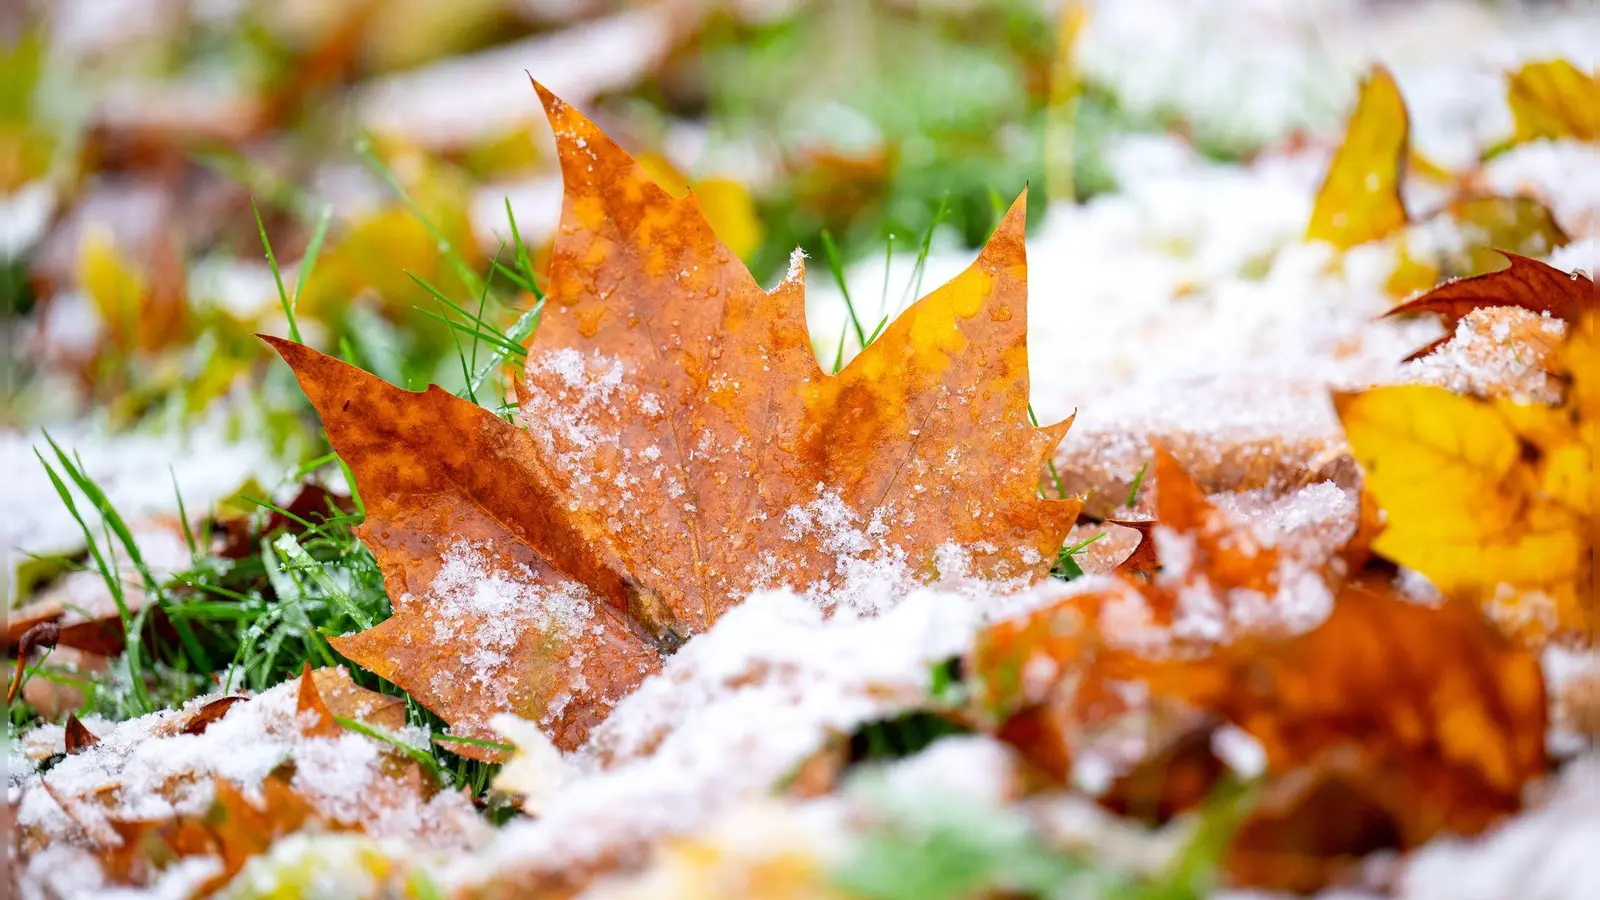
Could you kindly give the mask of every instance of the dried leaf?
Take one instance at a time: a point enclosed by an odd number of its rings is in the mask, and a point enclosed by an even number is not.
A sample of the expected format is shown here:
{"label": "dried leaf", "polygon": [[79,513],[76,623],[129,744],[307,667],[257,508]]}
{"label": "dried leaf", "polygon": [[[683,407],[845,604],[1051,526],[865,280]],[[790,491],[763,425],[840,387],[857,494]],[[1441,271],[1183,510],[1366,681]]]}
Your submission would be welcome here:
{"label": "dried leaf", "polygon": [[1567,273],[1539,261],[1508,252],[1501,252],[1511,263],[1507,268],[1485,274],[1446,283],[1424,295],[1391,309],[1386,315],[1432,313],[1440,316],[1448,332],[1445,338],[1419,349],[1406,358],[1410,361],[1427,355],[1448,341],[1458,322],[1473,310],[1488,307],[1517,307],[1536,313],[1546,314],[1572,322],[1584,314],[1600,308],[1592,280],[1580,272]]}
{"label": "dried leaf", "polygon": [[60,626],[54,621],[39,621],[27,626],[16,642],[15,651],[17,662],[8,691],[8,704],[14,700],[23,683],[23,677],[28,658],[34,649],[55,647],[59,641],[61,634]]}
{"label": "dried leaf", "polygon": [[[1163,662],[1125,658],[1119,674],[1140,679],[1155,695],[1179,699],[1230,721],[1259,740],[1265,752],[1269,777],[1327,784],[1328,771],[1338,771],[1338,791],[1295,789],[1293,802],[1257,812],[1277,825],[1243,828],[1233,848],[1234,860],[1264,854],[1268,861],[1234,865],[1234,875],[1255,886],[1313,890],[1329,872],[1320,864],[1332,857],[1354,857],[1385,847],[1412,849],[1442,831],[1476,833],[1519,807],[1523,785],[1545,773],[1546,698],[1537,655],[1506,642],[1471,605],[1450,602],[1427,608],[1396,596],[1387,588],[1354,582],[1345,585],[1328,620],[1311,633],[1286,639],[1243,639],[1204,659]],[[1379,809],[1358,802],[1345,817],[1338,796],[1376,800]]]}
{"label": "dried leaf", "polygon": [[1175,816],[1200,805],[1213,790],[1227,772],[1227,764],[1213,751],[1214,720],[1182,732],[1130,771],[1118,777],[1099,799],[1101,805],[1121,815],[1135,818],[1152,825],[1164,824]]}
{"label": "dried leaf", "polygon": [[120,839],[120,845],[104,854],[104,871],[113,884],[150,885],[162,869],[185,857],[209,857],[221,860],[221,869],[196,887],[190,896],[205,897],[224,887],[253,858],[266,852],[277,838],[294,833],[313,821],[320,827],[338,829],[338,823],[326,821],[281,776],[265,778],[260,787],[262,806],[253,804],[225,778],[214,779],[214,799],[209,810],[198,816],[183,815],[161,820],[116,821],[111,824]]}
{"label": "dried leaf", "polygon": [[99,739],[96,735],[88,730],[77,717],[75,713],[69,713],[64,730],[65,752],[70,755],[79,753],[98,743]]}
{"label": "dried leaf", "polygon": [[[52,849],[80,849],[100,862],[112,884],[140,884],[178,857],[201,855],[221,857],[231,873],[277,838],[314,820],[323,828],[352,828],[376,837],[408,839],[430,847],[462,849],[479,841],[486,829],[467,799],[456,793],[437,791],[411,755],[388,742],[338,727],[333,715],[356,717],[366,712],[393,724],[392,700],[354,686],[343,669],[321,669],[250,699],[229,703],[226,717],[212,713],[227,697],[190,711],[168,710],[109,726],[92,744],[68,735],[33,751],[76,749],[50,766],[17,773],[12,786],[14,800],[33,812],[17,826],[13,847],[16,865],[27,866],[34,855]],[[313,706],[336,728],[315,733],[305,725]],[[241,801],[244,793],[260,799],[256,804]]]}
{"label": "dried leaf", "polygon": [[1586,73],[1565,59],[1526,63],[1507,78],[1507,99],[1514,121],[1513,144],[1544,139],[1574,139],[1588,141],[1600,140],[1600,80],[1592,73]]}
{"label": "dried leaf", "polygon": [[1116,571],[1130,574],[1150,576],[1160,569],[1160,562],[1152,535],[1154,527],[1159,523],[1155,520],[1141,520],[1117,519],[1106,521],[1129,528],[1137,532],[1138,540],[1131,553],[1116,567]]}
{"label": "dried leaf", "polygon": [[338,737],[343,731],[320,694],[309,661],[304,664],[297,695],[296,714],[297,723],[304,735],[311,737]]}
{"label": "dried leaf", "polygon": [[96,308],[107,329],[106,348],[122,354],[154,351],[183,339],[188,315],[184,262],[172,231],[164,231],[152,241],[148,256],[141,264],[129,259],[106,230],[89,229],[82,238],[76,266],[77,280]]}
{"label": "dried leaf", "polygon": [[888,559],[913,579],[934,577],[954,544],[976,575],[1042,577],[1078,511],[1077,501],[1044,501],[1035,490],[1044,460],[1069,425],[1028,426],[1022,199],[1013,206],[971,269],[911,307],[839,375],[825,376],[811,353],[799,267],[768,295],[704,222],[693,195],[675,200],[587,119],[540,88],[555,130],[567,193],[542,322],[530,343],[518,425],[436,389],[414,395],[302,346],[268,338],[292,366],[367,501],[364,537],[379,558],[395,608],[393,618],[362,634],[333,640],[340,652],[397,684],[468,736],[492,738],[487,718],[506,711],[540,723],[560,747],[571,748],[669,652],[757,587],[790,584],[847,605],[850,563]]}
{"label": "dried leaf", "polygon": [[1486,195],[1463,193],[1426,218],[1418,228],[1406,234],[1400,246],[1400,263],[1389,279],[1388,290],[1395,297],[1407,297],[1434,287],[1443,279],[1455,279],[1493,272],[1501,267],[1502,257],[1513,253],[1538,258],[1568,244],[1570,239],[1547,206],[1534,197]]}
{"label": "dried leaf", "polygon": [[210,725],[224,717],[234,704],[249,699],[240,695],[223,696],[206,704],[192,716],[182,729],[182,733],[193,735],[203,734]]}
{"label": "dried leaf", "polygon": [[1404,101],[1391,74],[1381,66],[1375,66],[1361,86],[1358,103],[1347,124],[1345,140],[1335,155],[1317,197],[1305,238],[1325,241],[1343,250],[1390,234],[1406,226],[1408,217],[1401,193],[1409,142],[1409,120]]}

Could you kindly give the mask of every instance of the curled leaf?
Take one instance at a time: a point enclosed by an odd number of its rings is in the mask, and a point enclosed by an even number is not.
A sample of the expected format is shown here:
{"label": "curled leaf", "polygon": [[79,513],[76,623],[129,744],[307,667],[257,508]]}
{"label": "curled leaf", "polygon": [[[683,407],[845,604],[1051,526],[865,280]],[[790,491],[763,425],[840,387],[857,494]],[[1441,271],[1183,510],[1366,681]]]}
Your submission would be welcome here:
{"label": "curled leaf", "polygon": [[1254,886],[1310,891],[1325,884],[1341,863],[1382,848],[1412,849],[1442,831],[1474,834],[1520,806],[1523,786],[1545,773],[1546,698],[1538,656],[1506,641],[1469,604],[1449,602],[1433,607],[1417,605],[1380,586],[1351,582],[1344,587],[1328,620],[1311,633],[1286,639],[1243,639],[1204,659],[1160,661],[1125,658],[1116,671],[1145,683],[1156,696],[1180,699],[1235,724],[1262,743],[1273,797],[1238,834],[1229,857],[1234,876]]}
{"label": "curled leaf", "polygon": [[211,724],[221,719],[234,704],[247,700],[249,698],[238,695],[232,695],[218,698],[207,703],[191,717],[182,729],[182,733],[194,735],[203,734]]}

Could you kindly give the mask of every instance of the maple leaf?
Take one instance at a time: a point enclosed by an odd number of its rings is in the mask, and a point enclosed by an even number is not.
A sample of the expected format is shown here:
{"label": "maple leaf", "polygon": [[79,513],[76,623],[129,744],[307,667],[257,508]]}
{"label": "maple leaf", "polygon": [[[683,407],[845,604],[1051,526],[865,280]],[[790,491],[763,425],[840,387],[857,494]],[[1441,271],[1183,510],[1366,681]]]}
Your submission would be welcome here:
{"label": "maple leaf", "polygon": [[[1037,488],[1044,461],[1071,422],[1036,429],[1028,424],[1023,197],[1012,206],[971,268],[909,308],[838,375],[823,374],[809,346],[799,265],[769,294],[706,225],[694,194],[675,199],[585,117],[540,88],[556,136],[566,194],[540,327],[531,339],[515,425],[435,387],[417,395],[300,345],[267,337],[293,369],[356,480],[369,515],[361,531],[384,571],[395,615],[367,632],[333,640],[339,652],[394,682],[468,736],[492,737],[487,719],[506,711],[540,723],[559,747],[575,747],[617,699],[658,667],[660,659],[755,589],[787,584],[848,606],[851,574],[882,565],[913,579],[932,577],[953,560],[986,577],[1044,576],[1080,504],[1042,499]],[[463,745],[464,754],[490,758],[494,751]]]}
{"label": "maple leaf", "polygon": [[1583,314],[1600,308],[1592,280],[1580,272],[1567,273],[1535,259],[1501,251],[1511,264],[1503,269],[1445,283],[1423,295],[1393,308],[1385,315],[1438,314],[1447,330],[1447,335],[1415,351],[1405,359],[1411,361],[1428,355],[1450,340],[1458,323],[1475,309],[1500,307],[1515,307],[1573,322]]}
{"label": "maple leaf", "polygon": [[1357,105],[1347,124],[1345,139],[1336,153],[1319,190],[1305,236],[1309,240],[1322,240],[1344,249],[1384,237],[1404,227],[1409,220],[1401,193],[1409,142],[1409,117],[1397,84],[1387,69],[1375,65],[1361,85]]}
{"label": "maple leaf", "polygon": [[1426,574],[1445,594],[1475,598],[1502,626],[1530,640],[1562,639],[1592,642],[1595,623],[1593,466],[1600,413],[1594,402],[1594,372],[1600,361],[1594,336],[1595,314],[1576,322],[1562,351],[1563,365],[1572,382],[1562,407],[1466,397],[1431,386],[1392,386],[1334,397],[1354,457],[1365,472],[1365,484],[1387,515],[1386,528],[1372,540],[1375,553]]}

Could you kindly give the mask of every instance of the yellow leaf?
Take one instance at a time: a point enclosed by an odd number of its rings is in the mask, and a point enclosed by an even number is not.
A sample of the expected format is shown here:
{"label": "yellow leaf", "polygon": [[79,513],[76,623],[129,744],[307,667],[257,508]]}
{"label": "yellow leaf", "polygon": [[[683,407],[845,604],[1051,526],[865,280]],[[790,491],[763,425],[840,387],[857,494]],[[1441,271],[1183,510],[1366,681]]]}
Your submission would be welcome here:
{"label": "yellow leaf", "polygon": [[1509,594],[1538,596],[1555,607],[1550,616],[1528,617],[1525,609],[1516,616],[1517,628],[1537,626],[1537,638],[1550,632],[1583,633],[1592,614],[1582,603],[1592,540],[1585,510],[1592,481],[1593,446],[1581,440],[1562,409],[1487,402],[1433,387],[1409,385],[1379,388],[1334,398],[1354,456],[1365,472],[1365,485],[1388,515],[1387,527],[1373,542],[1375,553],[1423,573],[1447,594],[1471,597],[1491,608]]}
{"label": "yellow leaf", "polygon": [[753,198],[743,185],[729,178],[709,178],[693,184],[693,192],[701,211],[717,237],[736,255],[747,261],[759,248],[765,232],[757,215]]}
{"label": "yellow leaf", "polygon": [[1404,101],[1392,76],[1383,67],[1375,67],[1361,87],[1358,104],[1347,125],[1345,140],[1335,155],[1318,195],[1306,233],[1307,240],[1322,240],[1344,249],[1386,236],[1408,224],[1408,219],[1400,191],[1408,150],[1408,116]]}
{"label": "yellow leaf", "polygon": [[1571,138],[1594,142],[1600,135],[1600,80],[1592,73],[1585,73],[1564,58],[1527,64],[1507,78],[1507,96],[1514,122],[1513,144],[1545,139]]}
{"label": "yellow leaf", "polygon": [[141,299],[147,290],[143,274],[123,256],[110,233],[102,228],[88,228],[80,243],[76,272],[80,288],[86,293],[103,319],[114,332],[130,331],[137,319]]}

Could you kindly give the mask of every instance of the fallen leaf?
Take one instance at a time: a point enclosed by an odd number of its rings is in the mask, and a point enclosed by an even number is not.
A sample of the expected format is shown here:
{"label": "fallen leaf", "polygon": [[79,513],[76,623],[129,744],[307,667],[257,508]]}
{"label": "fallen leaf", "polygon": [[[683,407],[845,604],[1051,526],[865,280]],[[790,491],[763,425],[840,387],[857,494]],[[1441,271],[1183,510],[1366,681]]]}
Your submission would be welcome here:
{"label": "fallen leaf", "polygon": [[64,730],[65,752],[70,755],[82,752],[98,742],[99,738],[85,727],[77,717],[75,713],[69,713]]}
{"label": "fallen leaf", "polygon": [[1407,361],[1418,359],[1436,350],[1450,339],[1458,323],[1473,310],[1491,307],[1515,307],[1573,322],[1584,314],[1600,308],[1592,280],[1581,272],[1564,272],[1538,260],[1503,251],[1510,264],[1507,268],[1446,283],[1413,300],[1400,304],[1388,312],[1388,316],[1429,313],[1439,315],[1447,330],[1446,336],[1409,354]]}
{"label": "fallen leaf", "polygon": [[240,695],[229,695],[210,701],[200,708],[181,729],[182,734],[198,735],[203,734],[212,723],[219,720],[237,703],[247,701],[247,697]]}
{"label": "fallen leaf", "polygon": [[1400,262],[1386,285],[1391,295],[1404,298],[1432,288],[1443,279],[1455,279],[1490,273],[1501,267],[1502,257],[1513,253],[1538,258],[1568,244],[1570,239],[1546,204],[1532,197],[1489,195],[1464,192],[1430,215],[1403,237],[1399,248]]}
{"label": "fallen leaf", "polygon": [[1600,81],[1593,73],[1586,73],[1565,59],[1527,63],[1507,77],[1507,97],[1514,123],[1513,144],[1545,139],[1574,139],[1588,141],[1600,140]]}
{"label": "fallen leaf", "polygon": [[152,884],[163,869],[184,858],[199,857],[218,860],[217,870],[198,884],[187,896],[206,897],[225,887],[249,860],[266,852],[276,839],[298,831],[313,822],[323,829],[340,830],[338,823],[326,822],[281,776],[270,776],[260,784],[261,804],[253,803],[224,777],[213,780],[214,798],[208,810],[198,815],[182,815],[167,819],[120,821],[111,822],[121,844],[104,854],[103,870],[113,884],[144,886]]}
{"label": "fallen leaf", "polygon": [[1397,306],[1385,314],[1389,316],[1424,313],[1439,313],[1447,327],[1453,326],[1474,309],[1511,306],[1570,320],[1596,307],[1592,281],[1581,272],[1566,273],[1538,260],[1507,252],[1501,252],[1511,265],[1498,270],[1440,285],[1422,296]]}
{"label": "fallen leaf", "polygon": [[[1523,786],[1546,773],[1545,739],[1547,704],[1538,656],[1503,639],[1472,605],[1449,601],[1432,608],[1411,602],[1378,585],[1350,581],[1344,586],[1327,621],[1310,633],[1285,639],[1246,637],[1203,659],[1159,661],[1126,657],[1114,669],[1147,685],[1152,694],[1184,701],[1231,722],[1262,743],[1269,777],[1282,785],[1299,780],[1322,786],[1336,770],[1338,791],[1303,786],[1290,792],[1294,801],[1257,812],[1276,824],[1267,829],[1245,824],[1229,855],[1234,874],[1250,885],[1307,891],[1326,883],[1328,861],[1390,847],[1408,851],[1441,832],[1475,834],[1520,806]],[[1353,805],[1350,818],[1333,812],[1349,805],[1329,801],[1341,795],[1377,801]]]}
{"label": "fallen leaf", "polygon": [[[517,425],[435,388],[412,394],[298,344],[266,338],[292,366],[358,485],[369,515],[361,533],[376,554],[396,609],[393,618],[359,635],[332,639],[339,652],[400,686],[464,735],[492,739],[488,718],[507,711],[541,724],[559,747],[571,748],[670,652],[756,588],[789,584],[839,607],[865,602],[851,593],[851,571],[888,563],[909,581],[932,578],[953,561],[988,578],[1043,577],[1079,509],[1076,501],[1045,501],[1036,491],[1044,461],[1070,423],[1035,429],[1028,424],[1022,198],[1017,200],[971,269],[909,308],[837,376],[823,374],[810,348],[799,265],[769,294],[707,227],[693,196],[674,199],[588,119],[540,88],[557,140],[567,193],[540,327],[531,339]],[[492,759],[495,750],[462,746],[461,753]]]}
{"label": "fallen leaf", "polygon": [[1344,250],[1388,235],[1406,226],[1408,217],[1401,193],[1409,142],[1409,120],[1405,103],[1393,78],[1384,67],[1374,66],[1361,86],[1357,105],[1348,122],[1344,141],[1335,155],[1317,196],[1305,237],[1309,240],[1322,240]]}
{"label": "fallen leaf", "polygon": [[1335,404],[1370,492],[1386,514],[1386,525],[1370,545],[1378,555],[1423,573],[1447,595],[1473,599],[1508,630],[1536,643],[1552,639],[1592,642],[1595,624],[1593,464],[1597,429],[1591,373],[1600,362],[1593,336],[1594,314],[1575,324],[1561,355],[1571,385],[1564,406],[1481,400],[1429,386],[1394,386],[1335,396]]}
{"label": "fallen leaf", "polygon": [[28,658],[35,649],[47,649],[57,647],[61,634],[61,628],[55,621],[33,621],[23,630],[15,644],[16,665],[8,691],[8,704],[15,700],[17,693],[21,688]]}
{"label": "fallen leaf", "polygon": [[164,231],[153,239],[147,258],[136,262],[115,241],[107,230],[91,228],[82,236],[76,267],[77,281],[93,303],[107,331],[98,354],[115,353],[120,359],[139,352],[150,353],[184,340],[189,323],[185,265],[173,231]]}
{"label": "fallen leaf", "polygon": [[35,739],[28,752],[35,761],[61,754],[54,763],[13,773],[13,801],[28,812],[13,832],[14,865],[26,867],[40,852],[76,850],[98,862],[112,885],[142,884],[177,858],[192,856],[220,857],[225,875],[266,850],[273,840],[313,822],[322,830],[352,829],[379,838],[403,838],[439,849],[466,849],[481,840],[487,829],[462,794],[438,790],[413,756],[395,745],[340,726],[334,717],[357,719],[374,730],[391,729],[403,722],[403,701],[357,687],[344,669],[317,669],[250,699],[221,698],[122,722],[97,724],[98,740],[88,741],[72,727]]}
{"label": "fallen leaf", "polygon": [[1130,771],[1119,776],[1098,800],[1102,806],[1121,815],[1137,819],[1151,825],[1161,825],[1181,813],[1199,806],[1210,794],[1227,772],[1227,764],[1213,751],[1213,737],[1216,731],[1216,721],[1208,721],[1180,733]]}
{"label": "fallen leaf", "polygon": [[344,731],[337,722],[317,688],[309,661],[304,664],[297,694],[296,711],[297,722],[303,734],[315,737],[337,737]]}

